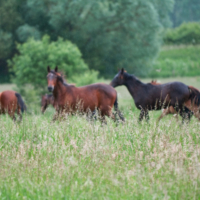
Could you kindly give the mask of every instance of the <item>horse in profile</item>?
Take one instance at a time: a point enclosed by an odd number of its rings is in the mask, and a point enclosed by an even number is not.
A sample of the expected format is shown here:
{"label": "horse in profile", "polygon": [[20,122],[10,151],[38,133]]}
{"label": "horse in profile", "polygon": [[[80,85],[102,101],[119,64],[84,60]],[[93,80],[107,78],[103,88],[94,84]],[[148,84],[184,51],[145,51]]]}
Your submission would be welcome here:
{"label": "horse in profile", "polygon": [[[65,82],[62,76],[58,71],[58,67],[55,68],[55,70],[51,70],[49,66],[47,67],[48,75],[47,73],[48,88],[49,92],[52,92],[54,100],[54,106],[57,112],[54,116],[54,120],[56,120],[60,113],[73,113],[77,111],[84,113],[88,113],[92,112],[94,115],[96,109],[99,111],[102,121],[105,121],[105,116],[107,116],[115,119],[117,114],[123,122],[125,120],[118,109],[117,94],[116,90],[112,86],[105,84],[101,83],[93,84],[81,87],[77,87],[66,83]],[[112,111],[113,105],[115,110],[115,115],[114,117]]]}
{"label": "horse in profile", "polygon": [[54,103],[54,99],[52,94],[46,94],[42,96],[41,99],[41,111],[43,115],[49,105],[53,105]]}
{"label": "horse in profile", "polygon": [[20,120],[21,122],[22,118],[22,113],[26,110],[26,106],[20,94],[14,91],[7,90],[0,93],[0,114],[4,114],[8,113],[9,115],[13,120],[14,121],[16,121],[15,112],[16,110]]}
{"label": "horse in profile", "polygon": [[[192,111],[195,117],[199,120],[200,120],[200,113],[199,106],[194,103],[194,101],[189,100],[185,102],[185,106],[190,110]],[[176,114],[177,117],[178,115],[178,114],[174,108],[173,106],[169,106],[171,107],[167,107],[167,108],[162,110],[162,113],[158,119],[159,122],[164,116],[165,116],[169,114]],[[155,85],[159,85],[162,83],[158,83],[156,80],[152,80],[151,83],[151,84]],[[188,86],[189,89],[199,91],[198,89],[193,87],[194,86]]]}
{"label": "horse in profile", "polygon": [[129,74],[122,68],[110,83],[111,86],[116,87],[120,85],[125,85],[132,96],[134,100],[136,107],[141,110],[139,118],[140,121],[145,117],[147,121],[149,118],[149,113],[148,115],[149,110],[160,110],[168,107],[173,106],[178,113],[182,116],[183,122],[186,118],[190,119],[192,112],[185,106],[185,102],[189,100],[193,101],[195,105],[199,106],[200,102],[200,94],[197,90],[186,85],[180,82],[172,82],[164,84],[156,85],[149,83],[146,84],[137,79],[134,75]]}

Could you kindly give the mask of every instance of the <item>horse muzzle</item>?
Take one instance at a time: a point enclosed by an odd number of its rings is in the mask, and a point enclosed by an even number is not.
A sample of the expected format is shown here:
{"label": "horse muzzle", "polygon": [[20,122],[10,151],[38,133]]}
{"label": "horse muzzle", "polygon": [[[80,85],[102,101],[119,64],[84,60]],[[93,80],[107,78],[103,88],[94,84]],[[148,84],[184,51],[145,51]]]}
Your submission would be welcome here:
{"label": "horse muzzle", "polygon": [[53,86],[48,86],[48,90],[49,92],[53,92],[54,88]]}

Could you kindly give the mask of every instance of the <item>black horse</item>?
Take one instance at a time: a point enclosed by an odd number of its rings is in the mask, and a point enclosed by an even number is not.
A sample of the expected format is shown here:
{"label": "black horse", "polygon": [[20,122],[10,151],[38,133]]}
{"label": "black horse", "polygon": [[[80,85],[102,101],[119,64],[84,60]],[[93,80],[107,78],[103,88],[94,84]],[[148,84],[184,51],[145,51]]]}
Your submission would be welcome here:
{"label": "black horse", "polygon": [[196,105],[200,106],[200,91],[190,88],[186,85],[180,82],[172,82],[160,85],[153,85],[150,83],[146,83],[148,84],[143,83],[133,75],[129,74],[122,68],[114,78],[110,84],[114,87],[120,86],[121,85],[125,85],[129,91],[133,98],[135,103],[136,107],[141,110],[139,118],[140,122],[145,115],[147,121],[149,118],[148,110],[159,110],[165,108],[169,106],[173,106],[176,110],[182,116],[183,122],[186,117],[188,117],[189,121],[192,113],[185,105],[185,102],[189,100],[193,101]]}

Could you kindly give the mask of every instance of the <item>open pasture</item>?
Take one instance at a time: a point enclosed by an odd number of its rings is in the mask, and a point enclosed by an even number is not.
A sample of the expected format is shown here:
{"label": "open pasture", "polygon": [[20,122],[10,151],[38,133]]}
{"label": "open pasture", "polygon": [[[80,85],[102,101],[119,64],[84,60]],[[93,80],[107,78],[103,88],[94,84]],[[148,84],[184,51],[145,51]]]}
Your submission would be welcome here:
{"label": "open pasture", "polygon": [[[64,121],[51,123],[54,110],[50,107],[43,116],[39,113],[40,109],[38,106],[38,114],[25,114],[21,124],[14,124],[8,116],[0,116],[0,199],[135,199],[200,199],[200,123],[193,117],[189,125],[181,125],[181,120],[177,123],[175,119],[172,115],[166,117],[157,124],[156,119],[162,111],[154,111],[150,112],[150,120],[148,124],[145,122],[138,124],[139,111],[135,107],[132,99],[125,87],[118,87],[119,107],[124,113],[126,120],[125,124],[120,124],[116,126],[111,119],[107,119],[108,124],[101,126],[100,122],[89,122],[85,116],[68,116]],[[176,78],[176,80],[199,88],[200,77],[194,78]],[[157,79],[163,83],[169,81],[169,79]],[[151,80],[144,79],[144,82],[150,82]]]}

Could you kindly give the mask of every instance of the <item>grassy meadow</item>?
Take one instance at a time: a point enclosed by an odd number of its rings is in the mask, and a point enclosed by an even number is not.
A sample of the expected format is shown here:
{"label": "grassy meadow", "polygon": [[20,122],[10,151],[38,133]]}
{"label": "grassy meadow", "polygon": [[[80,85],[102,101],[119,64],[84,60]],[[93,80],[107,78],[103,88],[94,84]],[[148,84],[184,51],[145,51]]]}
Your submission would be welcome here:
{"label": "grassy meadow", "polygon": [[[189,125],[181,125],[181,119],[177,123],[173,115],[168,116],[161,120],[157,125],[156,120],[162,111],[154,111],[150,112],[150,120],[148,124],[145,122],[138,124],[139,111],[135,107],[133,101],[125,87],[117,87],[119,98],[119,106],[126,118],[126,123],[117,125],[111,120],[107,118],[107,125],[103,125],[98,121],[94,122],[88,121],[85,116],[67,116],[65,120],[53,123],[51,122],[54,111],[51,106],[44,115],[41,115],[39,105],[37,108],[38,113],[24,114],[22,124],[14,124],[8,116],[0,116],[0,199],[118,199],[200,199],[200,123],[193,117]],[[200,81],[200,77],[191,78],[157,79],[162,83],[174,80],[185,82],[186,84],[198,87]],[[0,86],[1,92],[6,87]],[[149,79],[144,79],[143,82],[149,82]],[[14,86],[6,85],[7,89]]]}

